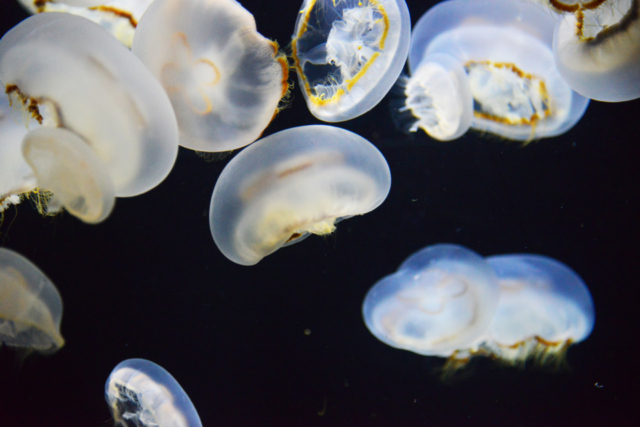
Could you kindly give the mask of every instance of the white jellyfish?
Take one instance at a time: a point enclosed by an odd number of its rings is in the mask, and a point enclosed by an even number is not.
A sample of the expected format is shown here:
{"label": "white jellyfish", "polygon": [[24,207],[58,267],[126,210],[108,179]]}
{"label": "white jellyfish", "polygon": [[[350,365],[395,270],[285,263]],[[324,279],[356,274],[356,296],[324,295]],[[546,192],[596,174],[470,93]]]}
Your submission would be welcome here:
{"label": "white jellyfish", "polygon": [[280,248],[300,241],[311,234],[324,235],[333,232],[338,221],[371,211],[380,205],[389,193],[391,180],[389,167],[381,153],[365,139],[351,132],[330,126],[315,125],[292,128],[269,136],[249,146],[228,163],[217,181],[212,195],[209,218],[212,236],[217,246],[227,258],[241,265],[253,265]]}
{"label": "white jellyfish", "polygon": [[198,414],[190,399],[177,381],[165,369],[150,361],[142,359],[128,359],[118,364],[111,373],[105,385],[105,396],[115,422],[124,427],[128,426],[145,427],[201,427],[202,425]]}
{"label": "white jellyfish", "polygon": [[493,133],[509,139],[525,141],[559,135],[573,127],[586,111],[588,100],[572,91],[555,68],[552,47],[554,20],[552,16],[534,5],[512,0],[453,0],[440,3],[431,9],[421,18],[413,29],[409,61],[411,76],[405,84],[406,108],[417,118],[410,130],[422,129],[436,139],[447,140],[459,137],[471,127],[480,131]]}
{"label": "white jellyfish", "polygon": [[42,352],[49,352],[56,351],[64,345],[64,340],[60,333],[60,326],[62,314],[62,302],[58,291],[51,281],[30,261],[13,251],[0,247],[0,343],[13,347],[36,350]]}
{"label": "white jellyfish", "polygon": [[292,43],[292,52],[301,88],[311,113],[319,119],[328,122],[346,121],[364,114],[379,103],[396,81],[406,61],[410,39],[410,18],[405,0],[305,0],[299,14]]}
{"label": "white jellyfish", "polygon": [[[37,186],[55,192],[48,208],[50,213],[64,207],[85,222],[96,223],[105,219],[112,209],[115,197],[130,197],[149,191],[163,180],[171,170],[177,156],[178,136],[176,120],[168,98],[161,86],[133,54],[97,25],[83,18],[63,13],[46,13],[32,16],[8,32],[0,41],[0,84],[14,109],[3,107],[5,117],[0,124],[11,130],[11,135],[0,142],[16,158],[16,147],[20,146],[24,161],[11,163],[11,157],[0,159],[2,197],[10,197],[21,191]],[[26,113],[34,119],[21,125],[29,127],[21,131],[14,130]],[[25,160],[32,173],[24,166]]]}
{"label": "white jellyfish", "polygon": [[180,134],[180,145],[195,150],[209,152],[228,151],[242,147],[258,139],[274,116],[280,100],[288,90],[288,64],[286,58],[278,49],[278,45],[259,34],[253,16],[235,0],[156,0],[145,13],[137,28],[132,50],[158,79],[168,93],[177,117]]}

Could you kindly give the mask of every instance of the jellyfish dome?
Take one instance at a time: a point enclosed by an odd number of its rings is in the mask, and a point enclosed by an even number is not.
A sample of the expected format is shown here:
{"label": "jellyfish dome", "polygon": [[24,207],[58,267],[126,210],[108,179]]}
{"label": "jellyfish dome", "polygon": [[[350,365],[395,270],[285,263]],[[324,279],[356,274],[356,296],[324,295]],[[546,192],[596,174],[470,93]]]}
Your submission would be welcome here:
{"label": "jellyfish dome", "polygon": [[62,302],[59,292],[50,280],[30,261],[13,251],[0,247],[0,343],[13,347],[32,349],[43,352],[56,351],[64,345],[64,340],[60,333],[60,326],[62,314]]}
{"label": "jellyfish dome", "polygon": [[309,109],[314,116],[326,122],[337,122],[349,120],[364,114],[378,104],[394,84],[401,72],[407,57],[410,39],[410,18],[405,0],[305,0],[299,14],[292,42],[292,52],[301,88]]}
{"label": "jellyfish dome", "polygon": [[573,127],[585,112],[589,100],[573,92],[555,67],[552,40],[555,22],[552,16],[535,5],[512,0],[452,0],[437,4],[422,17],[413,29],[409,59],[411,74],[405,87],[406,107],[417,118],[410,130],[423,129],[434,138],[445,140],[457,138],[471,127],[480,131],[493,133],[508,139],[526,141],[559,135]]}
{"label": "jellyfish dome", "polygon": [[[130,197],[146,192],[158,185],[169,173],[177,156],[178,131],[174,113],[164,90],[139,60],[127,49],[100,27],[86,19],[65,13],[42,13],[28,18],[10,31],[0,41],[0,84],[13,107],[34,118],[21,142],[22,156],[32,171],[38,187],[54,192],[48,211],[55,211],[63,207],[85,222],[96,223],[106,219],[112,208],[116,197]],[[1,144],[11,146],[14,154],[20,133],[13,132],[15,139],[2,140]],[[24,164],[13,180],[24,179]],[[15,184],[0,183],[0,188],[12,188]],[[6,119],[2,125],[13,127]],[[0,164],[7,162],[3,157]]]}
{"label": "jellyfish dome", "polygon": [[142,359],[128,359],[117,365],[111,373],[105,385],[105,397],[117,425],[143,427],[202,427],[199,415],[188,396],[179,384],[165,369],[150,361]]}
{"label": "jellyfish dome", "polygon": [[168,94],[177,117],[180,135],[180,145],[190,149],[208,152],[228,151],[242,147],[256,140],[274,117],[280,100],[288,90],[288,63],[275,42],[270,41],[257,32],[254,17],[235,0],[156,0],[145,13],[136,30],[132,50],[161,83]]}
{"label": "jellyfish dome", "polygon": [[384,201],[390,190],[391,179],[388,164],[382,155],[370,142],[351,132],[330,126],[315,125],[298,127],[276,133],[260,140],[245,149],[227,164],[216,183],[211,200],[209,219],[212,236],[217,246],[227,258],[241,265],[253,265],[280,248],[300,241],[311,234],[324,235],[334,231],[336,222],[372,211]]}

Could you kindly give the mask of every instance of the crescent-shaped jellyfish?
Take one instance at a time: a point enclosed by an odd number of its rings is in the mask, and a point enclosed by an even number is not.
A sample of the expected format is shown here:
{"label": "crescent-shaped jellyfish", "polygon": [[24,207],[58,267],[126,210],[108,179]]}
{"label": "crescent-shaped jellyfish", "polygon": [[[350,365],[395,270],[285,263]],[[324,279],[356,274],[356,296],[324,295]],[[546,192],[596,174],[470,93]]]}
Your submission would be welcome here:
{"label": "crescent-shaped jellyfish", "polygon": [[56,351],[64,345],[64,340],[60,333],[60,326],[62,314],[62,302],[58,291],[52,282],[32,263],[16,252],[0,247],[0,343],[9,346],[36,350],[42,352],[49,352]]}
{"label": "crescent-shaped jellyfish", "polygon": [[118,364],[111,373],[105,385],[105,396],[113,417],[116,424],[125,427],[131,426],[140,427],[202,427],[198,413],[188,396],[178,382],[165,369],[150,361],[142,359],[128,359]]}
{"label": "crescent-shaped jellyfish", "polygon": [[437,4],[421,18],[413,29],[409,61],[411,76],[405,84],[406,110],[410,110],[416,119],[410,130],[421,128],[436,139],[447,140],[459,137],[471,127],[480,131],[493,133],[508,139],[526,141],[559,135],[573,127],[585,112],[589,100],[572,91],[555,67],[552,46],[554,18],[534,5],[512,0],[452,0]]}
{"label": "crescent-shaped jellyfish", "polygon": [[326,122],[337,122],[349,120],[364,114],[378,104],[391,88],[399,76],[407,57],[410,40],[410,18],[405,0],[305,0],[299,14],[292,43],[292,53],[301,88],[309,109],[314,116]]}
{"label": "crescent-shaped jellyfish", "polygon": [[288,64],[285,56],[279,52],[277,44],[263,37],[257,30],[254,17],[235,0],[156,0],[145,13],[137,28],[132,49],[167,91],[177,117],[180,135],[180,145],[197,151],[216,152],[234,150],[257,140],[274,116],[280,100],[288,90]]}
{"label": "crescent-shaped jellyfish", "polygon": [[[28,131],[21,142],[22,156],[32,171],[37,185],[55,193],[47,209],[54,212],[63,206],[84,222],[96,223],[106,219],[113,206],[116,197],[130,197],[149,191],[168,175],[177,157],[178,135],[176,120],[170,103],[162,87],[135,56],[100,27],[86,19],[65,13],[44,13],[30,17],[8,32],[0,41],[0,84],[14,108],[32,116],[37,123],[30,122]],[[17,182],[25,181],[25,165],[21,161],[19,170],[10,176]],[[12,148],[14,158],[20,132],[16,132],[15,139],[1,141]],[[0,188],[10,188],[9,197],[22,187],[2,182]]]}
{"label": "crescent-shaped jellyfish", "polygon": [[338,221],[372,211],[384,201],[390,189],[391,179],[388,164],[382,155],[370,142],[351,132],[330,126],[315,125],[298,127],[276,133],[260,140],[245,149],[229,162],[218,179],[212,195],[209,218],[212,236],[217,246],[227,258],[241,265],[253,265],[280,248],[300,241],[311,234],[324,235],[333,232]]}

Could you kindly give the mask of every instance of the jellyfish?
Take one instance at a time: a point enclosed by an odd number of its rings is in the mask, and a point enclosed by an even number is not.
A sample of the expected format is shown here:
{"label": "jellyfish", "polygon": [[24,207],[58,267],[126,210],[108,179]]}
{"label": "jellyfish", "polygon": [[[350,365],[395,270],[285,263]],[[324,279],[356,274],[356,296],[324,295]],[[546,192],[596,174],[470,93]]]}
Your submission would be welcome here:
{"label": "jellyfish", "polygon": [[52,0],[19,0],[23,7],[32,13],[53,12],[63,12],[85,17],[99,24],[121,41],[126,46],[130,48],[136,27],[141,17],[153,0]]}
{"label": "jellyfish", "polygon": [[280,248],[299,242],[311,234],[324,235],[331,233],[339,221],[372,211],[384,201],[390,189],[391,179],[388,164],[380,152],[365,139],[351,132],[330,126],[316,125],[297,127],[276,133],[260,140],[245,149],[226,165],[216,184],[212,196],[209,216],[211,232],[216,245],[227,258],[241,265],[253,265]]}
{"label": "jellyfish", "polygon": [[[96,223],[105,219],[112,209],[116,197],[130,197],[146,192],[158,185],[169,173],[177,157],[178,135],[176,120],[168,97],[158,82],[132,53],[97,25],[83,18],[63,13],[44,13],[30,17],[8,32],[0,41],[0,83],[16,115],[2,120],[2,126],[10,128],[14,137],[3,139],[0,143],[16,157],[18,144],[24,160],[11,164],[9,157],[0,159],[2,197],[9,197],[34,184],[55,193],[48,207],[49,212],[55,212],[63,207],[85,222]],[[21,131],[15,131],[17,124],[26,114],[33,118],[24,124],[26,132],[20,142]]]}
{"label": "jellyfish", "polygon": [[188,396],[176,380],[165,369],[150,361],[142,359],[128,359],[118,364],[111,373],[105,385],[105,396],[113,417],[117,425],[143,427],[202,427],[198,413]]}
{"label": "jellyfish", "polygon": [[32,263],[24,257],[14,251],[4,248],[0,248],[0,342],[11,347],[34,350],[41,352],[53,352],[61,348],[64,344],[64,340],[60,333],[60,326],[62,314],[62,303],[60,295],[53,283]]}
{"label": "jellyfish", "polygon": [[440,3],[428,11],[419,21],[413,29],[409,61],[411,76],[404,84],[406,99],[405,110],[411,111],[415,119],[409,130],[414,131],[421,128],[435,139],[448,140],[459,137],[471,127],[483,132],[489,132],[512,140],[527,141],[559,135],[569,130],[584,114],[589,100],[572,91],[555,67],[552,46],[554,18],[534,5],[510,0],[453,0]]}
{"label": "jellyfish", "polygon": [[274,117],[280,100],[288,91],[288,65],[285,55],[279,52],[278,45],[257,33],[254,17],[235,0],[156,0],[146,12],[137,27],[132,49],[167,91],[177,117],[181,145],[190,149],[207,152],[219,152],[237,149],[255,141]]}
{"label": "jellyfish", "polygon": [[299,14],[292,42],[292,52],[301,88],[309,109],[314,116],[326,122],[337,122],[349,120],[364,114],[378,104],[391,88],[399,76],[407,57],[410,40],[410,18],[405,0],[305,0]]}

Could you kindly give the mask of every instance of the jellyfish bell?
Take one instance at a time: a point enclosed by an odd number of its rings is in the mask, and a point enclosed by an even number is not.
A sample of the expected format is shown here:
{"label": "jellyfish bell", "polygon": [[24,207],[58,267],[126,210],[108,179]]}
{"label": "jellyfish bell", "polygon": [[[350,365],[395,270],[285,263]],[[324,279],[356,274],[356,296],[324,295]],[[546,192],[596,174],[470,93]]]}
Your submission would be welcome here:
{"label": "jellyfish bell", "polygon": [[33,264],[27,259],[13,251],[0,247],[0,343],[11,347],[35,350],[41,352],[53,352],[64,346],[64,340],[60,334],[60,327],[62,312],[62,301],[57,289],[49,279]]}
{"label": "jellyfish bell", "polygon": [[142,359],[128,359],[117,365],[111,373],[105,385],[105,397],[115,421],[117,425],[125,426],[148,427],[202,427],[202,423],[196,410],[188,396],[175,378],[160,366],[150,361]]}
{"label": "jellyfish bell", "polygon": [[171,101],[177,117],[180,134],[180,145],[190,149],[207,152],[221,152],[237,149],[257,140],[273,118],[281,99],[288,90],[288,64],[284,55],[279,53],[277,44],[267,39],[257,32],[254,17],[235,0],[156,0],[145,13],[137,28],[132,50],[162,84]]}
{"label": "jellyfish bell", "polygon": [[388,195],[391,181],[389,168],[382,154],[367,140],[351,132],[330,126],[315,125],[298,127],[276,133],[260,140],[245,149],[227,164],[215,186],[211,201],[209,218],[212,236],[217,246],[226,257],[240,265],[253,265],[285,245],[299,242],[310,234],[324,235],[333,232],[338,221],[371,211],[380,205]]}
{"label": "jellyfish bell", "polygon": [[305,0],[297,20],[292,42],[293,56],[301,88],[309,109],[314,116],[326,122],[346,121],[364,114],[378,104],[391,88],[400,74],[408,53],[410,38],[410,18],[405,0]]}

